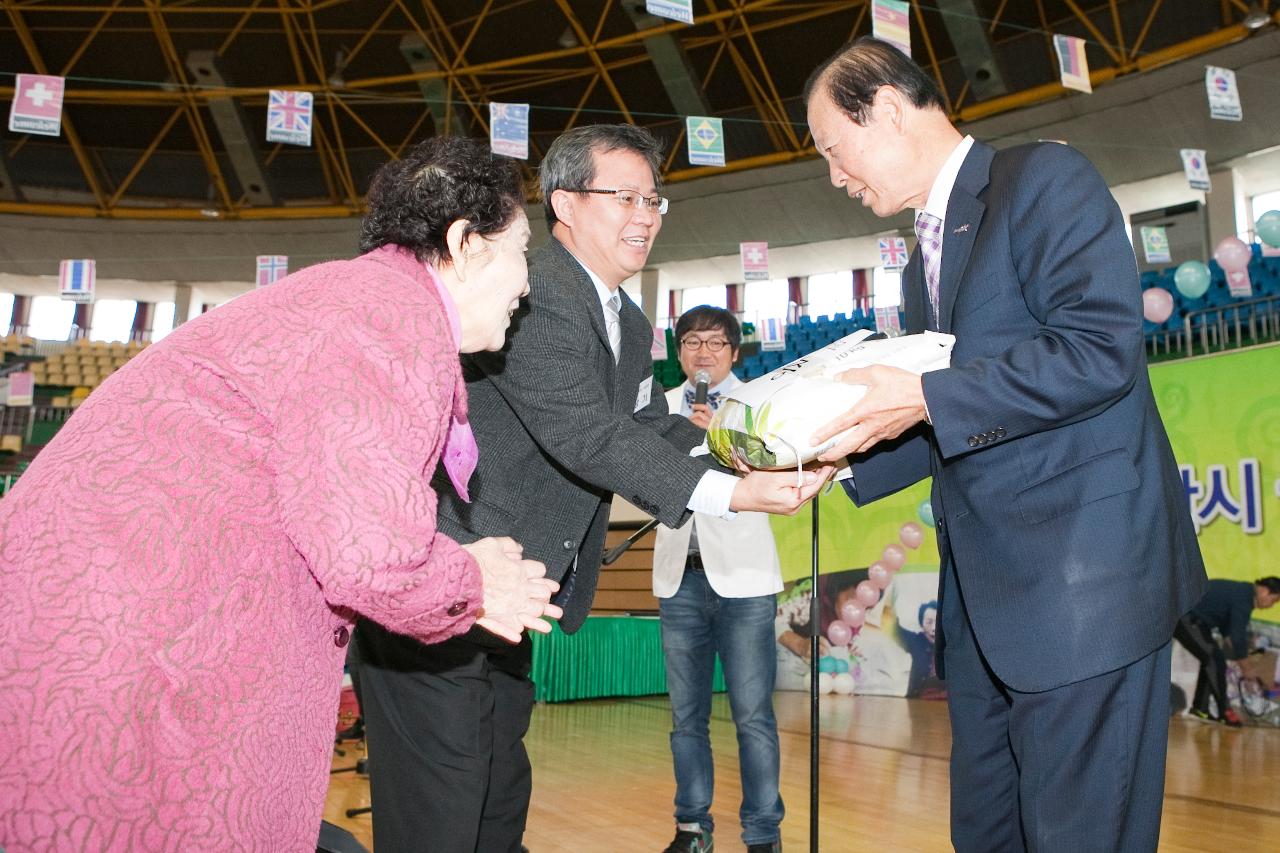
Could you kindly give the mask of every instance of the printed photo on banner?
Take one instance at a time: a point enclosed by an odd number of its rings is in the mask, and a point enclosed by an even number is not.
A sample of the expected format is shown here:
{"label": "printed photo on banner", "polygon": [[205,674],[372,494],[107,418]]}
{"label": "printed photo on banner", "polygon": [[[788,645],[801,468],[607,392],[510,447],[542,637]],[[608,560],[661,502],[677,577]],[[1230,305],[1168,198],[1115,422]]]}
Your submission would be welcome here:
{"label": "printed photo on banner", "polygon": [[1140,231],[1146,263],[1167,263],[1171,261],[1170,248],[1166,228],[1162,226],[1141,226]]}
{"label": "printed photo on banner", "polygon": [[1242,109],[1234,70],[1212,66],[1206,66],[1206,89],[1211,119],[1242,121]]}
{"label": "printed photo on banner", "polygon": [[1198,190],[1210,191],[1211,186],[1204,149],[1181,149],[1180,153],[1183,161],[1185,174],[1190,188]]}
{"label": "printed photo on banner", "polygon": [[1061,82],[1064,87],[1088,93],[1092,90],[1085,49],[1085,40],[1076,37],[1061,35],[1053,35],[1054,44],[1059,63]]}
{"label": "printed photo on banner", "polygon": [[726,162],[722,120],[714,117],[691,116],[686,118],[686,132],[689,163],[696,166],[724,166]]}
{"label": "printed photo on banner", "polygon": [[490,110],[490,148],[496,154],[517,159],[528,160],[529,105],[490,102],[489,106]]}
{"label": "printed photo on banner", "polygon": [[314,100],[312,92],[271,89],[269,93],[267,130],[266,138],[268,142],[273,142],[303,146],[311,146],[311,138]]}
{"label": "printed photo on banner", "polygon": [[874,0],[872,7],[872,28],[874,37],[892,44],[909,57],[911,56],[909,4],[900,0]]}
{"label": "printed photo on banner", "polygon": [[280,255],[274,256],[256,256],[256,286],[261,287],[272,284],[288,274],[288,257]]}
{"label": "printed photo on banner", "polygon": [[59,289],[61,298],[65,301],[81,303],[93,303],[96,278],[96,262],[91,259],[61,260],[59,268]]}
{"label": "printed photo on banner", "polygon": [[743,277],[744,281],[769,281],[768,248],[768,243],[764,241],[740,242],[740,254]]}
{"label": "printed photo on banner", "polygon": [[646,0],[645,9],[650,14],[688,24],[693,24],[693,13],[692,8],[693,0]]}
{"label": "printed photo on banner", "polygon": [[14,94],[9,116],[8,131],[51,136],[59,136],[65,82],[63,76],[24,74],[15,74]]}

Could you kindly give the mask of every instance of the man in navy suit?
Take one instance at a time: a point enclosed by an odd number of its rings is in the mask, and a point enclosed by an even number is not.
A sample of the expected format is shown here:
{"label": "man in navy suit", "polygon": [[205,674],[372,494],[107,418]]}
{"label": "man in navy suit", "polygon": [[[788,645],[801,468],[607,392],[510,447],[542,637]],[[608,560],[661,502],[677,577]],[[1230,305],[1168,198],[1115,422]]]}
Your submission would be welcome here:
{"label": "man in navy suit", "polygon": [[1154,851],[1158,841],[1167,739],[1170,641],[1175,623],[1204,593],[1205,573],[1174,458],[1154,402],[1144,358],[1139,281],[1123,219],[1103,180],[1086,158],[1067,146],[1037,143],[998,151],[955,130],[931,79],[899,51],[875,39],[859,39],[816,69],[806,88],[809,125],[834,185],[884,218],[913,207],[920,243],[902,275],[907,331],[936,330],[956,335],[951,368],[918,376],[883,366],[847,372],[844,380],[870,388],[860,404],[813,436],[818,443],[849,429],[821,458],[853,457],[852,500],[863,505],[931,475],[942,574],[940,652],[952,725],[951,810],[953,844],[959,851]]}

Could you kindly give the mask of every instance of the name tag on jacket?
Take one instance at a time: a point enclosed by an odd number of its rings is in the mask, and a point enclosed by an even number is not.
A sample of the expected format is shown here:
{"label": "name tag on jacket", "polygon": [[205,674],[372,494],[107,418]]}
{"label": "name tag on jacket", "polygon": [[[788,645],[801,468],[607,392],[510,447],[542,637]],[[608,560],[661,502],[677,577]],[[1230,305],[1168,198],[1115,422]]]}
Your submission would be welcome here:
{"label": "name tag on jacket", "polygon": [[633,413],[638,412],[648,406],[652,398],[653,379],[652,375],[641,382],[639,386],[636,402]]}

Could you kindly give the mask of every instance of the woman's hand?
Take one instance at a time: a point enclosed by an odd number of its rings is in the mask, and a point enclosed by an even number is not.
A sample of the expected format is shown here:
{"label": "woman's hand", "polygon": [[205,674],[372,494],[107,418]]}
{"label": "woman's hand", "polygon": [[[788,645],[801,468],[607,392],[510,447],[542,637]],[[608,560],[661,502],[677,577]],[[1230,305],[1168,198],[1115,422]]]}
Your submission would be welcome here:
{"label": "woman's hand", "polygon": [[552,625],[544,620],[562,617],[562,609],[550,603],[550,598],[560,588],[557,583],[545,577],[545,565],[537,561],[523,559],[522,545],[507,537],[489,537],[461,546],[475,558],[481,570],[483,601],[477,625],[512,643],[518,643],[525,629],[549,633]]}

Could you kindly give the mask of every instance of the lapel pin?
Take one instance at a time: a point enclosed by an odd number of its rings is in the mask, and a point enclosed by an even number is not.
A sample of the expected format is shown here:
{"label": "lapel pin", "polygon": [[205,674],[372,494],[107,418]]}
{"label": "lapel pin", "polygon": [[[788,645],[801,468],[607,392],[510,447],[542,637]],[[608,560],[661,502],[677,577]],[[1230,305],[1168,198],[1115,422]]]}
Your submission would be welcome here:
{"label": "lapel pin", "polygon": [[957,234],[969,231],[970,223],[966,223],[954,229],[953,233]]}

